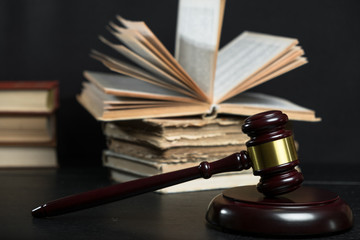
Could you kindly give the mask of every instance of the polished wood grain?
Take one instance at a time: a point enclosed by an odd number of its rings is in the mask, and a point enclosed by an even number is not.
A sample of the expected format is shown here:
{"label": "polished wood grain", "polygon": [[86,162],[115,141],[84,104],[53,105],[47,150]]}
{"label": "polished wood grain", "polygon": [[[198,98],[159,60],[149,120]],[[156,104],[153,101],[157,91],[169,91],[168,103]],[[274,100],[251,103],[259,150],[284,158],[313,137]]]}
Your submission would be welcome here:
{"label": "polished wood grain", "polygon": [[[351,208],[336,194],[329,191],[311,187],[301,187],[304,177],[294,168],[300,163],[298,159],[275,166],[254,171],[255,175],[261,176],[258,186],[245,186],[228,189],[213,199],[210,204],[205,218],[209,224],[217,229],[257,235],[274,236],[310,236],[336,233],[350,229],[353,224],[353,216]],[[258,114],[248,118],[243,125],[243,131],[249,135],[251,139],[247,143],[248,148],[287,138],[292,136],[292,132],[284,127],[288,120],[287,116],[279,111],[271,111]]]}
{"label": "polished wood grain", "polygon": [[[288,121],[288,116],[280,111],[267,111],[252,116],[246,119],[242,127],[243,132],[247,134],[251,139],[246,143],[247,147],[251,147],[286,138],[292,136],[292,131],[285,128]],[[290,192],[295,190],[300,186],[304,179],[302,173],[297,171],[295,168],[299,163],[298,159],[295,161],[265,169],[258,170],[254,171],[254,175],[262,176],[257,187],[258,191],[266,195],[273,196]]]}
{"label": "polished wood grain", "polygon": [[269,236],[313,236],[318,235],[331,234],[347,230],[351,228],[353,224],[353,216],[352,211],[348,204],[341,199],[337,194],[326,190],[312,187],[301,187],[295,191],[275,197],[267,197],[259,193],[254,186],[244,186],[226,190],[221,194],[215,197],[209,206],[206,218],[210,225],[222,230],[229,230],[251,234]]}
{"label": "polished wood grain", "polygon": [[105,187],[78,194],[73,195],[51,201],[32,210],[32,216],[38,218],[48,217],[60,215],[100,205],[123,199],[170,186],[187,181],[202,177],[205,178],[209,178],[214,174],[230,171],[240,171],[251,167],[250,161],[245,151],[233,154],[220,160],[213,162],[203,162],[198,166],[167,173],[156,175],[154,176]]}

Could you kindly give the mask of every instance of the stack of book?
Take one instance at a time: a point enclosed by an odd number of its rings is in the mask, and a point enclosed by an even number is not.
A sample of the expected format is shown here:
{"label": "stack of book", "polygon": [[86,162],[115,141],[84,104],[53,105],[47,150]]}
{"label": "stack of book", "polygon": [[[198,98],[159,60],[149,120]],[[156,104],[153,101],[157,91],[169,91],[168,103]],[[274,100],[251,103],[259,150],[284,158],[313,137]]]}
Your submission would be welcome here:
{"label": "stack of book", "polygon": [[[119,181],[125,181],[193,165],[202,160],[212,161],[244,149],[245,136],[241,132],[239,118],[269,110],[280,110],[287,114],[291,120],[312,121],[319,121],[314,111],[278,97],[260,93],[248,92],[248,90],[307,63],[304,52],[296,38],[292,38],[245,31],[219,50],[221,29],[225,6],[225,0],[179,0],[175,48],[175,57],[170,53],[145,23],[141,21],[131,21],[117,15],[116,22],[110,22],[108,29],[115,41],[100,37],[104,44],[114,50],[114,57],[94,50],[91,55],[114,73],[84,71],[84,77],[89,81],[83,82],[83,88],[77,99],[97,120],[107,122],[104,127],[105,134],[109,137],[109,149],[104,152],[104,165],[111,168],[112,177]],[[223,180],[221,188],[236,184],[257,182],[250,174],[231,175],[234,179],[246,176],[246,180],[231,180],[230,176],[219,177],[203,181],[200,185],[193,182],[184,184],[182,189],[168,191],[177,191],[199,189],[217,188],[216,183],[210,182]],[[232,118],[220,118],[231,114]],[[210,114],[211,120],[206,119]]]}
{"label": "stack of book", "polygon": [[0,84],[0,167],[57,167],[56,142],[56,130],[55,121],[56,119],[55,112],[58,106],[58,81],[2,81]]}
{"label": "stack of book", "polygon": [[[180,118],[146,119],[142,120],[109,122],[104,124],[104,133],[107,137],[108,143],[108,149],[103,152],[103,166],[110,168],[111,178],[119,182],[127,181],[195,166],[199,165],[201,161],[212,161],[221,159],[235,152],[239,152],[246,149],[245,143],[249,138],[242,133],[241,126],[244,118],[226,117],[221,117],[213,119],[194,118]],[[199,179],[166,188],[158,191],[164,193],[191,191],[223,188],[243,185],[256,184],[259,179],[253,175],[251,169],[246,171],[226,173],[215,175],[209,179]]]}

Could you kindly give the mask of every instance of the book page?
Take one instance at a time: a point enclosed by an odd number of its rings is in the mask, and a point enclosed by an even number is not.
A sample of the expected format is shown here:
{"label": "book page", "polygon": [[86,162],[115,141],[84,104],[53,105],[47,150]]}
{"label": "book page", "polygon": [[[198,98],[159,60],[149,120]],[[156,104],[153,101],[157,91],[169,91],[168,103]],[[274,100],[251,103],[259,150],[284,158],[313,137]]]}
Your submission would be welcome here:
{"label": "book page", "polygon": [[304,55],[304,52],[300,46],[295,46],[280,57],[255,74],[248,78],[239,86],[238,85],[238,89],[243,89],[247,87],[249,85],[253,85],[265,76],[282,68],[303,55]]}
{"label": "book page", "polygon": [[220,159],[228,156],[235,152],[238,152],[242,150],[246,150],[245,144],[232,145],[206,146],[190,146],[170,148],[164,150],[160,150],[155,147],[151,147],[146,144],[142,143],[140,144],[109,137],[107,143],[108,149],[114,152],[118,153],[122,153],[127,155],[136,157],[141,158],[146,158],[147,161],[165,162],[169,162],[170,159],[176,159],[180,162],[198,161],[202,161],[210,159]]}
{"label": "book page", "polygon": [[111,32],[117,39],[121,41],[129,48],[136,53],[141,56],[148,61],[160,68],[180,81],[183,82],[182,77],[179,73],[172,68],[170,63],[166,59],[165,57],[159,57],[159,52],[154,49],[149,43],[138,31],[131,29],[123,29],[119,27],[117,29],[122,32],[118,32],[112,31]]}
{"label": "book page", "polygon": [[142,80],[163,87],[176,90],[175,86],[172,85],[168,83],[163,82],[141,68],[123,61],[111,57],[101,53],[94,50],[93,50],[90,55],[93,58],[101,62],[112,71]]}
{"label": "book page", "polygon": [[100,53],[96,51],[92,51],[91,56],[95,59],[101,62],[112,71],[132,77],[141,80],[148,82],[152,84],[178,92],[189,96],[193,98],[199,99],[199,96],[195,93],[191,92],[187,89],[185,89],[180,86],[173,85],[170,83],[165,82],[156,77],[142,69],[136,66],[108,56],[104,54]]}
{"label": "book page", "polygon": [[[134,109],[138,109],[151,108],[165,106],[169,105],[169,101],[152,101],[153,103],[150,101],[144,100],[146,101],[139,101],[135,104],[130,98],[126,98],[113,96],[114,98],[119,99],[115,104],[109,104],[103,100],[108,98],[105,96],[111,96],[109,95],[104,93],[94,85],[90,83],[85,83],[88,84],[84,88],[81,94],[81,98],[89,102],[92,102],[92,106],[97,105],[102,109],[106,111],[107,110],[113,110]],[[170,102],[174,105],[179,104],[184,104],[179,102]]]}
{"label": "book page", "polygon": [[200,115],[208,111],[209,107],[207,104],[201,103],[197,104],[189,103],[184,103],[175,107],[170,104],[166,106],[149,108],[129,109],[116,110],[104,111],[102,116],[94,116],[99,120],[107,121],[126,120],[149,118],[173,117],[178,116]]}
{"label": "book page", "polygon": [[167,73],[155,65],[151,62],[150,62],[142,56],[137,54],[129,49],[123,45],[118,44],[114,44],[101,37],[100,40],[121,54],[128,59],[142,67],[156,76],[160,79],[168,83],[169,83],[187,88],[187,86],[183,84],[183,83]]}
{"label": "book page", "polygon": [[35,90],[17,90],[13,91],[9,90],[0,90],[1,94],[0,95],[0,111],[5,112],[32,112],[30,111],[39,112],[49,112],[49,109],[47,105],[47,99],[49,95],[49,92],[45,90],[33,89]]}
{"label": "book page", "polygon": [[197,101],[193,99],[174,91],[151,84],[138,79],[133,78],[116,74],[85,71],[84,76],[91,82],[106,93],[111,94],[116,96],[131,97],[142,98],[159,99],[175,101],[184,102],[191,102],[196,103]]}
{"label": "book page", "polygon": [[213,87],[213,82],[215,74],[216,61],[224,9],[225,0],[179,0],[175,52],[175,56],[178,61],[192,78],[207,95],[212,99]]}
{"label": "book page", "polygon": [[[102,97],[98,95],[93,92],[89,91],[89,88],[84,88],[81,93],[82,94],[77,95],[77,100],[88,112],[92,114],[95,119],[103,121],[130,120],[148,118],[170,117],[202,114],[208,110],[209,108],[208,104],[202,103],[183,103],[177,102],[175,107],[173,101],[164,101],[164,104],[159,105],[150,107],[146,105],[143,107],[139,107],[135,104],[131,104],[135,107],[133,108],[126,108],[118,110],[116,109],[107,109],[109,105],[104,104]],[[169,98],[165,97],[149,95],[143,95],[139,94],[138,96],[143,97],[153,97],[158,98],[160,102],[162,98]],[[112,92],[112,90],[102,88],[104,92],[104,90]],[[120,92],[121,95],[125,92]],[[88,77],[90,80],[91,78],[89,75]]]}
{"label": "book page", "polygon": [[178,71],[183,77],[183,81],[187,83],[187,85],[192,87],[193,90],[197,92],[199,96],[206,102],[210,102],[210,100],[197,84],[188,74],[165,47],[161,42],[156,36],[144,22],[136,21],[130,21],[123,18],[119,16],[117,18],[123,25],[129,29],[137,30],[153,47],[157,49],[159,53],[168,60],[171,64],[170,66]]}
{"label": "book page", "polygon": [[315,112],[313,110],[300,106],[282,98],[269,95],[265,94],[249,92],[245,92],[233,97],[218,105],[218,109],[219,113],[226,113],[243,115],[247,116],[259,113],[260,112],[272,110],[280,110],[287,114],[290,119],[296,120],[315,121],[321,120],[315,116]]}
{"label": "book page", "polygon": [[111,95],[105,93],[93,84],[89,82],[84,82],[82,83],[83,87],[83,90],[81,90],[90,94],[95,98],[97,98],[99,102],[101,102],[105,105],[111,106],[128,105],[135,105],[142,104],[140,105],[162,103],[165,101],[157,100],[152,100],[139,98],[135,98],[123,97]]}
{"label": "book page", "polygon": [[245,81],[237,87],[233,89],[229,92],[226,95],[221,101],[221,103],[225,97],[225,100],[230,98],[236,95],[249,89],[259,85],[267,81],[283,74],[303,65],[307,63],[307,59],[300,56],[304,54],[302,50],[298,51],[294,49],[296,51],[290,51],[282,57],[278,59]]}
{"label": "book page", "polygon": [[215,78],[214,91],[214,101],[217,102],[221,101],[228,92],[242,84],[246,79],[255,74],[266,66],[289,50],[297,44],[297,40],[292,38],[281,37],[264,34],[248,32],[244,32],[219,51]]}
{"label": "book page", "polygon": [[[135,39],[150,51],[157,57],[166,64],[168,68],[170,68],[172,72],[176,74],[177,78],[179,79],[192,88],[194,86],[193,82],[189,80],[190,78],[176,61],[167,50],[161,43],[153,44],[160,41],[148,41],[155,37],[151,32],[145,34],[149,34],[152,36],[144,37],[139,31],[135,29],[129,29],[121,27],[112,22],[109,23],[112,29],[109,28],[109,30],[114,36],[118,33],[124,33],[130,37]],[[127,21],[121,18],[119,19],[126,23]],[[145,25],[144,23],[140,25]],[[135,24],[136,26],[139,24]]]}
{"label": "book page", "polygon": [[[166,101],[165,101],[154,104],[139,104],[133,105],[135,104],[125,105],[112,105],[104,106],[104,110],[115,110],[134,109],[140,109],[151,108],[164,107],[168,107],[170,103]],[[170,104],[174,107],[179,106],[183,106],[183,103],[177,102],[173,102]]]}
{"label": "book page", "polygon": [[281,75],[292,70],[301,66],[307,63],[308,62],[306,58],[302,57],[298,57],[298,58],[290,62],[286,65],[281,67],[281,68],[274,71],[258,79],[251,84],[245,86],[239,91],[241,92],[245,91],[258,85],[269,80]]}

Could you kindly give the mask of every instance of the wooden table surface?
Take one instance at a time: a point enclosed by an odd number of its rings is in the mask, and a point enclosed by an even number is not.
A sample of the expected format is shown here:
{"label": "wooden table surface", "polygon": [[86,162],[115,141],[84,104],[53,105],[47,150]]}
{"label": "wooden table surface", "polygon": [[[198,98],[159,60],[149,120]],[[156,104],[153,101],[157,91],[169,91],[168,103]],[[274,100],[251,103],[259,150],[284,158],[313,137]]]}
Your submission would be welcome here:
{"label": "wooden table surface", "polygon": [[[48,201],[68,195],[110,185],[106,169],[100,167],[96,168],[71,168],[49,169],[0,169],[0,217],[1,221],[0,232],[1,239],[131,239],[251,239],[262,239],[257,237],[238,234],[221,232],[207,226],[204,217],[209,203],[221,190],[162,195],[155,193],[149,193],[90,209],[47,219],[34,219],[31,215],[31,209]],[[360,239],[360,226],[357,219],[360,214],[360,177],[357,171],[360,166],[344,166],[339,169],[331,166],[322,167],[323,171],[320,175],[316,166],[303,167],[306,185],[321,187],[338,193],[352,208],[355,219],[354,227],[350,231],[330,236],[319,237],[315,239]]]}

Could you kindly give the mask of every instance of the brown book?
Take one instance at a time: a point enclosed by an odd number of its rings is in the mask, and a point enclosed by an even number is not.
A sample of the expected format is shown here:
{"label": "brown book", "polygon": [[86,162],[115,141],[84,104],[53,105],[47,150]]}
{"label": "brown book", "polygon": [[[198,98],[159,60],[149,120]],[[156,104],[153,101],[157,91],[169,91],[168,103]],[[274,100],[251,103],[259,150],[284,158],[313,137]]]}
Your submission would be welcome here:
{"label": "brown book", "polygon": [[155,148],[155,147],[147,144],[135,143],[112,138],[108,139],[108,149],[115,153],[124,154],[133,157],[137,158],[141,158],[145,160],[159,162],[170,162],[174,163],[185,162],[189,162],[206,161],[210,159],[220,159],[230,155],[235,152],[239,152],[246,149],[245,144],[229,145],[231,144],[223,145],[218,145],[196,146],[192,146],[172,147],[164,149]]}
{"label": "brown book", "polygon": [[141,120],[109,122],[104,124],[103,130],[105,135],[110,138],[110,141],[116,141],[111,139],[116,139],[137,144],[151,147],[160,150],[166,150],[170,148],[181,147],[225,146],[226,145],[242,145],[248,140],[248,136],[244,134],[241,129],[241,123],[244,118],[227,118],[225,117],[213,119],[203,119],[199,117],[191,117],[187,118],[174,118],[152,119],[145,119]]}
{"label": "brown book", "polygon": [[50,114],[54,112],[57,108],[59,104],[59,96],[58,81],[0,81],[0,114],[23,114],[27,113],[36,114]]}
{"label": "brown book", "polygon": [[144,133],[151,135],[162,136],[168,138],[180,136],[185,136],[190,134],[191,136],[198,135],[205,137],[209,137],[215,135],[223,135],[233,133],[242,133],[241,125],[243,124],[244,118],[238,116],[234,117],[226,116],[222,117],[212,118],[190,117],[164,118],[158,118],[124,121],[116,121],[112,123],[125,131]]}
{"label": "brown book", "polygon": [[0,81],[0,167],[5,168],[40,167],[57,167],[56,140],[56,117],[55,112],[59,105],[59,90],[58,81]]}
{"label": "brown book", "polygon": [[34,115],[30,114],[23,115],[23,114],[10,115],[6,115],[2,114],[4,115],[0,115],[0,146],[9,146],[14,145],[21,146],[56,146],[56,136],[55,115],[53,114],[48,115],[44,114],[40,115],[38,114]]}
{"label": "brown book", "polygon": [[54,147],[34,146],[0,146],[0,168],[31,168],[35,167],[37,168],[41,167],[48,168],[53,168],[58,167],[56,150]]}
{"label": "brown book", "polygon": [[191,0],[180,0],[179,5],[174,58],[144,22],[138,21],[130,21],[118,16],[119,23],[111,22],[108,29],[119,42],[111,42],[100,36],[101,41],[122,56],[125,60],[120,59],[95,51],[91,55],[115,73],[106,73],[85,71],[84,75],[88,82],[84,83],[82,91],[78,96],[79,101],[96,119],[104,121],[181,116],[226,114],[239,115],[250,115],[263,111],[275,109],[283,110],[291,119],[310,121],[318,121],[314,111],[297,105],[284,99],[259,93],[246,92],[250,89],[307,63],[303,50],[298,44],[298,40],[294,38],[284,37],[246,31],[242,33],[218,51],[225,5],[225,0],[205,1]]}

